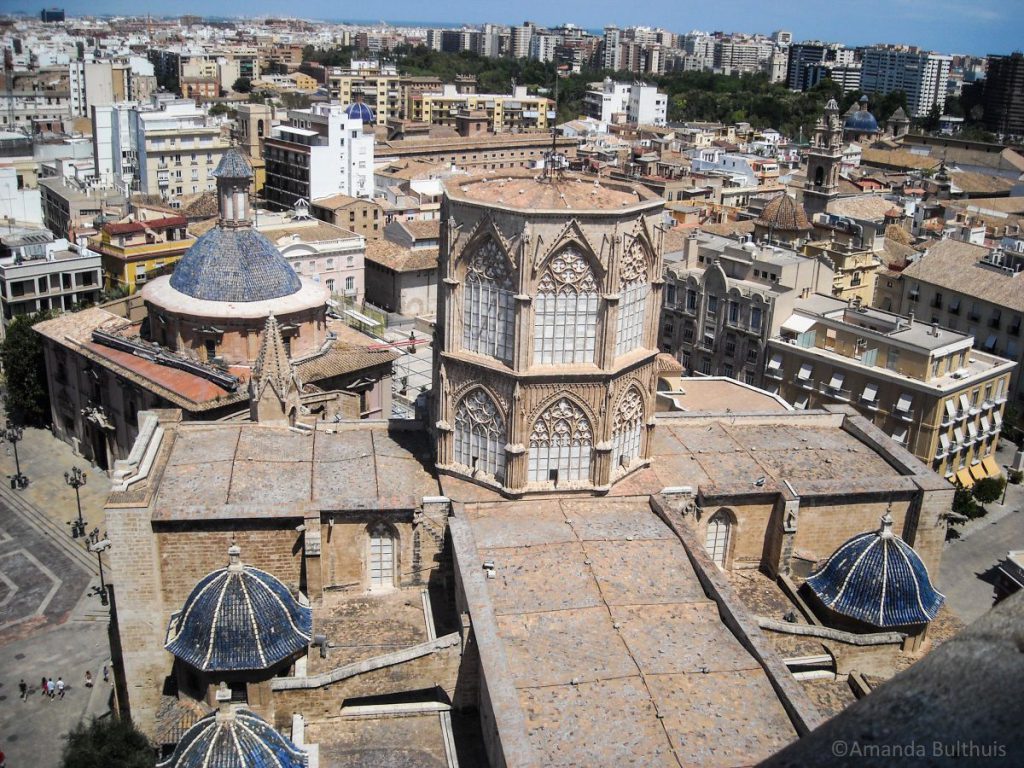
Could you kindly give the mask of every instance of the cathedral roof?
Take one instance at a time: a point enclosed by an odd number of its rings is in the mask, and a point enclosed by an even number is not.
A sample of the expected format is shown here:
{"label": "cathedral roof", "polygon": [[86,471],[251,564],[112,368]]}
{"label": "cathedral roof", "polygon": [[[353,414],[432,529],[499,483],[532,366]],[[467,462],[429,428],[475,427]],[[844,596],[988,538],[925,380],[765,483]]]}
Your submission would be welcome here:
{"label": "cathedral roof", "polygon": [[195,586],[172,625],[165,648],[195,668],[206,671],[257,670],[267,669],[307,646],[312,638],[312,610],[299,604],[285,585],[269,573],[241,563],[238,546],[229,548],[230,564],[207,575]]}
{"label": "cathedral roof", "polygon": [[175,266],[170,283],[177,291],[197,299],[226,302],[250,302],[278,298],[295,293],[301,289],[301,281],[279,250],[263,235],[250,227],[229,227],[217,226],[200,237]]}
{"label": "cathedral roof", "polygon": [[824,605],[838,613],[878,627],[893,627],[925,623],[934,619],[945,597],[933,588],[926,567],[914,550],[891,530],[892,518],[886,513],[879,530],[857,535],[842,544],[823,565],[808,578],[807,584]]}
{"label": "cathedral roof", "polygon": [[756,221],[756,225],[778,231],[797,231],[810,230],[811,226],[803,207],[786,193],[781,193],[770,200],[765,206],[760,216]]}
{"label": "cathedral roof", "polygon": [[239,708],[228,712],[211,713],[197,722],[183,735],[170,758],[158,764],[158,768],[306,768],[307,754],[249,709]]}

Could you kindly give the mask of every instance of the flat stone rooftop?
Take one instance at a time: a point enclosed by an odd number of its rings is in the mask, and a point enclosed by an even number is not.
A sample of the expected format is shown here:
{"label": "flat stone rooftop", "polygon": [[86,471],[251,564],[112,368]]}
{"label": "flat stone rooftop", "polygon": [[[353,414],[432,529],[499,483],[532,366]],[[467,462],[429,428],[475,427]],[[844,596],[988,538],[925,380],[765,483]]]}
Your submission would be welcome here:
{"label": "flat stone rooftop", "polygon": [[[764,671],[721,620],[717,605],[705,593],[677,536],[651,510],[647,497],[597,499],[546,499],[541,501],[467,504],[461,514],[471,531],[476,551],[467,553],[455,536],[456,557],[462,570],[471,562],[494,562],[495,578],[485,579],[484,606],[468,597],[474,618],[493,611],[495,634],[478,638],[481,657],[504,655],[508,674],[535,764],[550,766],[729,766],[754,764],[796,739],[797,733]],[[490,696],[500,696],[501,682],[488,678]]]}
{"label": "flat stone rooftop", "polygon": [[546,210],[553,211],[577,210],[582,211],[609,212],[641,206],[646,208],[659,206],[663,201],[645,187],[624,182],[596,182],[593,178],[564,173],[553,181],[541,179],[539,171],[524,173],[520,171],[451,180],[446,186],[448,195],[453,199],[501,205],[526,211]]}
{"label": "flat stone rooftop", "polygon": [[290,517],[321,509],[412,509],[426,496],[437,495],[438,485],[430,470],[430,450],[424,433],[389,431],[385,423],[361,422],[319,425],[310,433],[274,425],[183,422],[175,425],[174,436],[153,507],[153,519],[161,521],[245,517]]}

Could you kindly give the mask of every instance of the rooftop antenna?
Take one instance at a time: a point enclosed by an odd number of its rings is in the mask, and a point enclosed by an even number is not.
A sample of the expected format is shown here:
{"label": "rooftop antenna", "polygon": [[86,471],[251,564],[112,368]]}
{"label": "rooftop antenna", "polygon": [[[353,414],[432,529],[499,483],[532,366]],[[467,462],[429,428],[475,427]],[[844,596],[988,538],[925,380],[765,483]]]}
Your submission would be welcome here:
{"label": "rooftop antenna", "polygon": [[559,68],[557,62],[554,62],[554,107],[555,117],[552,121],[551,128],[551,137],[552,141],[551,148],[542,173],[542,178],[546,178],[554,181],[556,178],[556,172],[560,177],[560,165],[557,158],[557,119],[558,97],[558,82],[559,78],[558,73]]}

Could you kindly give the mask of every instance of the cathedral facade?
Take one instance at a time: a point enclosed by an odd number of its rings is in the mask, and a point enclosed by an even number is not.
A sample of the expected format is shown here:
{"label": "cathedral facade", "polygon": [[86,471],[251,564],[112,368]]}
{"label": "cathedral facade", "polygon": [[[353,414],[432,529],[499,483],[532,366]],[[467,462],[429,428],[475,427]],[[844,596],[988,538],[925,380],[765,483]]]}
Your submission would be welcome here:
{"label": "cathedral facade", "polygon": [[573,489],[604,492],[621,477],[648,463],[654,412],[658,316],[662,286],[662,199],[638,185],[602,183],[575,177],[538,178],[523,174],[509,177],[468,179],[446,191],[441,249],[441,271],[434,383],[437,468],[515,496],[530,492]]}

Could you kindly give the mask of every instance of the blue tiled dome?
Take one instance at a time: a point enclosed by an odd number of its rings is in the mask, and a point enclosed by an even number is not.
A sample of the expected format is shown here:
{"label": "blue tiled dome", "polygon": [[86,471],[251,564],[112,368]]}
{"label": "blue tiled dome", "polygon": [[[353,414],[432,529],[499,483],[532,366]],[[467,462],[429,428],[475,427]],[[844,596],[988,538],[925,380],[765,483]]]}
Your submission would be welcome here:
{"label": "blue tiled dome", "polygon": [[878,627],[893,627],[926,623],[934,619],[945,598],[932,587],[926,567],[913,549],[891,531],[891,518],[886,514],[880,530],[854,536],[839,547],[819,570],[809,577],[807,584],[824,605],[838,613]]}
{"label": "blue tiled dome", "polygon": [[170,279],[170,285],[179,292],[201,300],[232,302],[251,302],[277,298],[293,294],[301,289],[300,279],[277,248],[264,236],[251,227],[227,227],[217,226],[201,236],[177,263]]}
{"label": "blue tiled dome", "polygon": [[867,97],[862,97],[860,101],[860,109],[849,114],[845,121],[844,126],[844,131],[861,134],[879,133],[879,127],[876,119],[872,113],[867,110]]}
{"label": "blue tiled dome", "polygon": [[240,708],[226,714],[213,713],[196,722],[182,737],[170,758],[160,763],[157,768],[306,768],[307,754],[250,710]]}
{"label": "blue tiled dome", "polygon": [[217,167],[212,174],[216,178],[226,178],[248,179],[253,177],[252,169],[248,161],[236,148],[229,148],[222,157]]}
{"label": "blue tiled dome", "polygon": [[369,106],[362,102],[354,102],[348,106],[345,110],[346,115],[351,119],[358,119],[365,123],[375,123],[374,113]]}
{"label": "blue tiled dome", "polygon": [[310,608],[301,606],[281,582],[270,574],[239,562],[237,547],[231,547],[231,564],[204,577],[193,589],[172,627],[165,649],[200,671],[264,670],[309,645],[312,629],[312,613]]}

